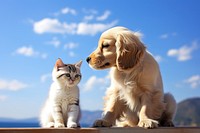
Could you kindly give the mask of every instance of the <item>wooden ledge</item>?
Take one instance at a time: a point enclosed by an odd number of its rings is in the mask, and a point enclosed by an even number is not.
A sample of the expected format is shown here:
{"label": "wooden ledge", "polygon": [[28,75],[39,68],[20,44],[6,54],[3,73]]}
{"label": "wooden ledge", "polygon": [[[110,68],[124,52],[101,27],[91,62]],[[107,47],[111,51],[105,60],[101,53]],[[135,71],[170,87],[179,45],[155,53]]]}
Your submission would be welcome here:
{"label": "wooden ledge", "polygon": [[167,128],[160,128],[152,129],[134,128],[125,128],[113,127],[111,128],[79,128],[75,129],[65,128],[61,128],[57,129],[53,128],[0,128],[0,133],[200,133],[200,127],[185,127]]}

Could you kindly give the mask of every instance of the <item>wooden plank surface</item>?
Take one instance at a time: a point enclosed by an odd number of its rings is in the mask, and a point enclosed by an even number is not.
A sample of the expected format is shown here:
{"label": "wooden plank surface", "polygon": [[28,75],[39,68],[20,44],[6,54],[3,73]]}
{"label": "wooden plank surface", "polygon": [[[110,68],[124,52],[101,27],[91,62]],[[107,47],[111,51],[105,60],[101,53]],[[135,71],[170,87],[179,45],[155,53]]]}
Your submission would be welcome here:
{"label": "wooden plank surface", "polygon": [[57,129],[53,128],[0,128],[0,133],[200,133],[200,127],[185,127],[167,128],[160,128],[152,129],[134,128],[123,128],[114,127],[110,128],[75,128],[77,129],[61,128]]}

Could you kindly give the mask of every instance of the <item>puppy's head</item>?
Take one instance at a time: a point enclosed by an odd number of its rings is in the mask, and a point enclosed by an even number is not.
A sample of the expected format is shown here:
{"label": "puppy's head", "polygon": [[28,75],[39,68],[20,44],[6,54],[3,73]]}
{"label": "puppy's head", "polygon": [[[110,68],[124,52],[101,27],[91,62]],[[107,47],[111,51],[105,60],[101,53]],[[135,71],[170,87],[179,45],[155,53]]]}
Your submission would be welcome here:
{"label": "puppy's head", "polygon": [[104,69],[112,67],[117,67],[119,71],[127,70],[134,67],[135,65],[139,63],[141,58],[143,57],[145,49],[145,47],[141,42],[138,37],[137,33],[134,33],[126,28],[122,27],[115,27],[108,30],[103,33],[102,34],[99,40],[97,49],[93,52],[92,52],[90,56],[86,59],[90,66],[91,67],[95,69]]}

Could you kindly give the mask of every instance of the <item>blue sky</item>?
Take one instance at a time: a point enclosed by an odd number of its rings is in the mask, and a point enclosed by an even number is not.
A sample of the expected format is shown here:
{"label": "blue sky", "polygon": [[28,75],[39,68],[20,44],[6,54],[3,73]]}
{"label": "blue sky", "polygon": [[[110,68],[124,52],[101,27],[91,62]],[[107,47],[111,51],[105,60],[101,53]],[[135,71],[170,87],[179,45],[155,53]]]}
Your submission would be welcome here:
{"label": "blue sky", "polygon": [[85,60],[90,53],[96,48],[99,37],[104,30],[116,26],[123,26],[135,31],[140,31],[143,35],[142,40],[149,50],[154,56],[159,63],[163,79],[165,92],[171,92],[175,97],[178,102],[187,98],[200,96],[200,16],[200,1],[196,0],[162,0],[126,0],[122,1],[118,0],[98,0],[94,1],[84,0],[12,0],[0,0],[0,7],[0,68],[0,117],[22,118],[37,117],[44,102],[48,95],[49,87],[51,83],[51,72],[57,58],[62,58],[65,63],[74,63],[83,60],[82,69],[83,78],[79,85],[80,89],[80,94],[81,108],[85,110],[98,110],[103,108],[103,98],[106,89],[109,85],[108,70],[99,71],[91,69],[88,65]]}

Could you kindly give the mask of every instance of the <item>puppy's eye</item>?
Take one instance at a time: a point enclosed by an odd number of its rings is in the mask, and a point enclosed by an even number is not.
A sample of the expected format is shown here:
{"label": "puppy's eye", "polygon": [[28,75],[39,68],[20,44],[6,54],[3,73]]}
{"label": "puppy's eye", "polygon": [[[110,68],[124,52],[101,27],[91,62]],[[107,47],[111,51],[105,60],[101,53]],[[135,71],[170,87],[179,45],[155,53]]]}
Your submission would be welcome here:
{"label": "puppy's eye", "polygon": [[111,45],[108,44],[104,44],[103,43],[102,48],[107,48]]}

